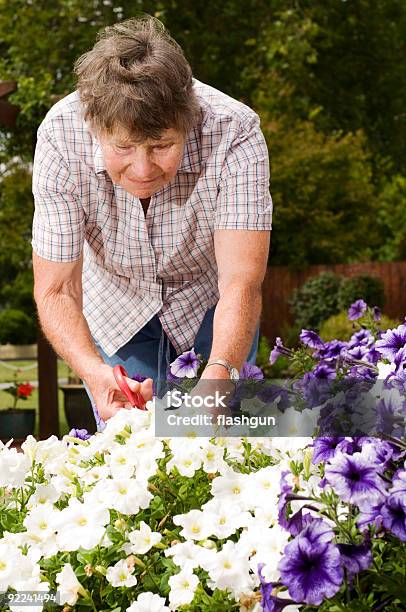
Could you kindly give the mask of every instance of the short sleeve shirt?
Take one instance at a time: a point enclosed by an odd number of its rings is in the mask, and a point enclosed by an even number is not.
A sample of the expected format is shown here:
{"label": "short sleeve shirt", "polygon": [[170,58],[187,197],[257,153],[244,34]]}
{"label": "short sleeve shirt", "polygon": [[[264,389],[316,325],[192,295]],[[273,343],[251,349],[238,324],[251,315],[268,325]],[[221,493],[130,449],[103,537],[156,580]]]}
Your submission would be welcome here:
{"label": "short sleeve shirt", "polygon": [[33,189],[35,204],[32,247],[41,258],[56,262],[74,262],[83,255],[83,308],[92,336],[109,357],[123,346],[156,314],[171,342],[178,352],[191,348],[206,311],[218,302],[218,277],[214,246],[214,233],[217,229],[238,230],[271,230],[272,202],[269,190],[269,163],[267,147],[260,128],[258,115],[246,105],[207,85],[194,79],[194,89],[200,105],[200,119],[188,135],[181,164],[174,179],[153,195],[145,215],[139,199],[112,182],[106,171],[100,146],[84,120],[78,93],[73,92],[52,107],[39,128],[33,171]]}

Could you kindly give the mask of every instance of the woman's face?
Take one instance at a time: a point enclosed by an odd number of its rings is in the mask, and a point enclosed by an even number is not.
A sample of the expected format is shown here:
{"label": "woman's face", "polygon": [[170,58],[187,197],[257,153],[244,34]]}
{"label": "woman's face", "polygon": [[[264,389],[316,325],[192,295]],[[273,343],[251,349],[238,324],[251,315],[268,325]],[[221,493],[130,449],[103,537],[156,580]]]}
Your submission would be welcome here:
{"label": "woman's face", "polygon": [[128,192],[139,198],[144,199],[149,197],[170,182],[175,176],[182,160],[185,141],[185,137],[174,129],[170,128],[163,131],[159,140],[149,139],[140,143],[130,142],[128,134],[118,132],[111,135],[98,135],[98,140],[102,149],[106,170],[113,182],[119,185]]}

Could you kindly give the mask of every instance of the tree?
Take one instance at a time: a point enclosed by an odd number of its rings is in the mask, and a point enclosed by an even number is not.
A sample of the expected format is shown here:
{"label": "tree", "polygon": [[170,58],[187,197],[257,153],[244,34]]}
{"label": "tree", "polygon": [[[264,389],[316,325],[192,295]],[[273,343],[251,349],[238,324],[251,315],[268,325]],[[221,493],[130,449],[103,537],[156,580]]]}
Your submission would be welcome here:
{"label": "tree", "polygon": [[173,36],[183,47],[197,77],[237,97],[244,97],[249,103],[251,96],[251,88],[244,88],[244,84],[238,76],[250,60],[250,55],[265,21],[269,18],[269,2],[265,0],[247,0],[242,11],[240,0],[225,0],[219,10],[219,4],[213,0],[188,0],[184,2],[170,1],[139,0],[135,5],[134,0],[94,0],[90,4],[79,0],[57,0],[51,3],[46,0],[31,2],[24,0],[0,0],[0,80],[18,80],[18,92],[9,98],[21,107],[19,119],[19,132],[8,136],[6,147],[8,155],[24,153],[26,157],[30,158],[33,135],[42,118],[57,96],[65,95],[74,89],[73,65],[76,59],[84,52],[93,46],[98,30],[119,20],[146,14],[155,15],[164,22]]}
{"label": "tree", "polygon": [[389,157],[395,171],[405,173],[406,167],[406,121],[404,95],[406,88],[406,65],[405,61],[406,39],[406,4],[397,0],[332,0],[326,9],[325,3],[306,0],[303,5],[319,29],[314,43],[317,51],[317,61],[313,68],[314,78],[303,85],[316,106],[322,107],[324,112],[319,115],[321,127],[326,131],[340,129],[346,132],[362,129],[366,135],[377,164],[380,158]]}
{"label": "tree", "polygon": [[389,178],[384,184],[381,190],[377,222],[379,229],[380,239],[377,243],[374,253],[376,253],[378,259],[382,261],[395,260],[406,260],[406,176],[397,175]]}
{"label": "tree", "polygon": [[276,15],[271,24],[264,29],[253,69],[253,79],[257,82],[255,105],[261,116],[263,129],[269,146],[271,161],[271,189],[275,206],[271,256],[270,263],[298,265],[345,262],[369,259],[377,241],[376,211],[379,203],[373,181],[373,165],[368,140],[361,130],[347,133],[343,130],[323,130],[319,118],[324,112],[311,95],[318,58],[317,44],[320,28],[309,11],[287,9],[285,5]]}
{"label": "tree", "polygon": [[326,135],[316,130],[311,122],[298,122],[291,124],[281,120],[264,125],[271,153],[272,171],[271,189],[275,205],[271,258],[272,264],[302,266],[306,264],[335,263],[368,260],[377,240],[376,210],[378,205],[371,179],[372,174],[370,160],[365,148],[365,140],[362,133]]}
{"label": "tree", "polygon": [[[0,312],[3,330],[1,341],[11,341],[23,344],[35,341],[35,307],[33,297],[33,286],[30,239],[33,209],[31,189],[31,178],[30,167],[13,159],[3,170],[3,174],[0,185]],[[11,332],[8,337],[6,331]]]}
{"label": "tree", "polygon": [[277,6],[273,1],[272,20],[264,23],[256,52],[248,69],[255,82],[259,83],[257,94],[267,101],[267,106],[277,113],[291,113],[296,119],[313,121],[317,129],[329,133],[339,131],[345,133],[363,130],[373,155],[375,182],[388,173],[388,166],[382,160],[390,160],[389,172],[405,174],[406,152],[406,116],[404,110],[404,93],[406,86],[405,42],[406,38],[406,4],[397,0],[332,0],[327,3],[322,0],[289,0]]}

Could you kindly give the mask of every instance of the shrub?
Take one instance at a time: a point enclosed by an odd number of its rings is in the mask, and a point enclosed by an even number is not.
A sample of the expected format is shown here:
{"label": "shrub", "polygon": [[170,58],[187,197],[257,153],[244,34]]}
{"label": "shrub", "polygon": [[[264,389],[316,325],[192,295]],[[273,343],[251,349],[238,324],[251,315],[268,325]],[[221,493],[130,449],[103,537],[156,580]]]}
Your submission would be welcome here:
{"label": "shrub", "polygon": [[341,281],[339,276],[330,272],[323,272],[317,276],[311,278],[307,281],[298,289],[294,291],[289,302],[295,319],[295,323],[301,327],[318,331],[322,322],[331,316],[339,312],[337,296]]}
{"label": "shrub", "polygon": [[339,289],[337,298],[338,302],[338,306],[340,310],[348,309],[350,305],[358,299],[363,299],[369,305],[383,308],[385,301],[384,284],[380,278],[366,275],[361,275],[353,277],[346,277],[342,278]]}
{"label": "shrub", "polygon": [[[359,329],[359,325],[355,324],[363,321],[359,319],[356,323],[348,320],[348,313],[346,309],[338,314],[331,317],[322,323],[319,332],[319,334],[323,341],[329,341],[335,339],[343,341],[348,341],[352,334]],[[382,329],[386,329],[395,328],[399,323],[390,319],[386,316],[384,314],[379,322],[379,327]]]}
{"label": "shrub", "polygon": [[289,301],[295,320],[295,327],[308,329],[310,328],[319,331],[322,323],[334,315],[339,314],[343,309],[348,309],[350,305],[358,299],[362,299],[371,306],[383,307],[385,302],[384,286],[381,279],[373,276],[363,275],[352,277],[343,277],[330,272],[322,272],[318,276],[309,278],[299,289],[294,291]]}
{"label": "shrub", "polygon": [[36,321],[23,312],[19,310],[9,308],[0,311],[0,344],[8,344],[6,343],[21,345],[31,344],[36,341],[37,331]]}

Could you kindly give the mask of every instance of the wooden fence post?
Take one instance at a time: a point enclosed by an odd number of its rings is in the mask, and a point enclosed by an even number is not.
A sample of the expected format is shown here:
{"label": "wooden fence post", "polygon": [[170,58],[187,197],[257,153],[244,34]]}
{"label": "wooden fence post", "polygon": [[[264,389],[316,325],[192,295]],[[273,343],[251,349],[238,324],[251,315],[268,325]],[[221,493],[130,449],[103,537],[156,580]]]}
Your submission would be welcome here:
{"label": "wooden fence post", "polygon": [[53,435],[59,436],[58,390],[57,356],[39,328],[38,333],[38,379],[39,387],[39,438],[43,439]]}

